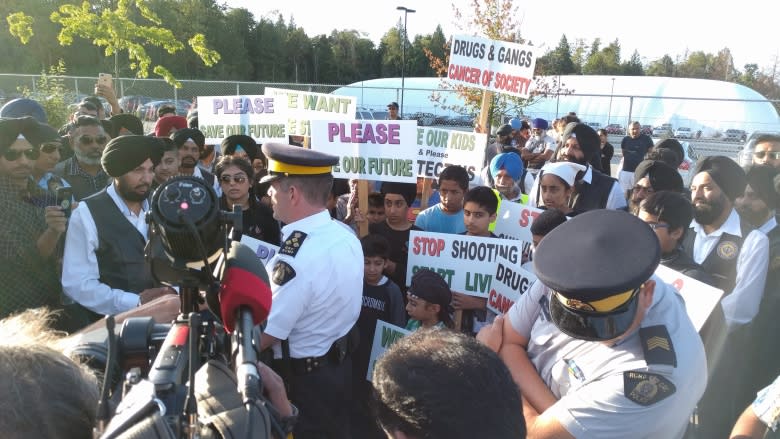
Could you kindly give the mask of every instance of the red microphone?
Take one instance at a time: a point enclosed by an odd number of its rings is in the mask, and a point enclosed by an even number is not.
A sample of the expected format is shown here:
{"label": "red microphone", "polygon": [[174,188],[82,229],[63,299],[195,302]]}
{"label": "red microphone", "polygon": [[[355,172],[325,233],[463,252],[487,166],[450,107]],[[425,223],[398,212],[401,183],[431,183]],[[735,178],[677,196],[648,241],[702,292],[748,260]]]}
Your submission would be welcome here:
{"label": "red microphone", "polygon": [[234,241],[231,246],[226,258],[225,268],[220,287],[219,299],[220,305],[220,313],[223,324],[228,333],[232,333],[236,325],[237,313],[241,307],[247,307],[251,313],[252,320],[255,325],[262,323],[267,317],[271,309],[272,299],[272,294],[267,273],[259,258],[249,247]]}

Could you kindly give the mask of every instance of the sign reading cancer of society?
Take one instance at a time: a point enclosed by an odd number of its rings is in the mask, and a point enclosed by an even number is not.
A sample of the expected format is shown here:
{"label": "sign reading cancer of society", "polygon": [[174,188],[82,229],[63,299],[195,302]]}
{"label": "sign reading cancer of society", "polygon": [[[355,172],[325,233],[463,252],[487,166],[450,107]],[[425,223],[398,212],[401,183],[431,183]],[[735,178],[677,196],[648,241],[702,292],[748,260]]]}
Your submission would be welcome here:
{"label": "sign reading cancer of society", "polygon": [[515,43],[464,35],[455,35],[452,40],[447,77],[450,81],[467,86],[525,98],[529,97],[530,87],[533,79],[536,60],[536,47]]}
{"label": "sign reading cancer of society", "polygon": [[417,176],[428,178],[437,178],[444,167],[451,165],[458,165],[464,167],[468,172],[470,181],[474,180],[475,176],[479,175],[481,165],[484,161],[485,151],[484,147],[487,143],[487,134],[424,127],[418,127],[416,141],[418,146],[417,169]]}
{"label": "sign reading cancer of society", "polygon": [[489,293],[487,303],[487,308],[498,314],[504,314],[517,301],[521,294],[524,294],[528,289],[537,279],[534,274],[522,268],[518,265],[503,257],[498,256],[496,260],[494,281]]}
{"label": "sign reading cancer of society", "polygon": [[497,215],[494,233],[502,238],[515,239],[528,243],[532,243],[531,225],[533,221],[544,210],[522,204],[510,202],[501,202]]}
{"label": "sign reading cancer of society", "polygon": [[395,342],[411,333],[411,331],[405,329],[380,320],[377,320],[368,366],[366,378],[369,382],[372,381],[372,377],[375,363],[385,352]]}
{"label": "sign reading cancer of society", "polygon": [[249,236],[243,235],[241,238],[240,243],[244,244],[254,251],[257,256],[265,266],[269,262],[272,257],[278,252],[279,248],[278,246],[265,242]]}
{"label": "sign reading cancer of society", "polygon": [[359,179],[408,183],[416,183],[418,173],[424,162],[418,160],[419,148],[416,141],[417,129],[417,121],[401,121],[356,120],[345,121],[321,120],[312,120],[311,149],[338,156],[339,162],[332,171],[335,178]]}
{"label": "sign reading cancer of society", "polygon": [[723,294],[723,291],[671,269],[663,265],[659,265],[654,273],[665,282],[675,287],[683,298],[686,304],[686,310],[696,330],[700,331],[707,319],[719,302]]}
{"label": "sign reading cancer of society", "polygon": [[345,96],[266,87],[265,93],[276,97],[276,109],[279,114],[286,117],[286,126],[288,135],[311,136],[311,120],[351,120],[355,117],[357,106],[357,97]]}
{"label": "sign reading cancer of society", "polygon": [[197,101],[199,127],[206,139],[206,144],[212,144],[219,145],[225,137],[238,134],[250,136],[259,143],[264,143],[270,141],[288,143],[288,134],[286,128],[287,117],[279,113],[274,96],[256,95],[247,95],[245,96],[198,96]]}
{"label": "sign reading cancer of society", "polygon": [[[500,256],[505,258],[512,267],[519,267],[522,261],[522,243],[515,240],[428,232],[411,230],[410,234],[406,282],[408,286],[414,273],[420,269],[426,268],[441,275],[453,291],[477,297],[488,298],[496,275],[496,262]],[[508,271],[501,275],[511,275]]]}

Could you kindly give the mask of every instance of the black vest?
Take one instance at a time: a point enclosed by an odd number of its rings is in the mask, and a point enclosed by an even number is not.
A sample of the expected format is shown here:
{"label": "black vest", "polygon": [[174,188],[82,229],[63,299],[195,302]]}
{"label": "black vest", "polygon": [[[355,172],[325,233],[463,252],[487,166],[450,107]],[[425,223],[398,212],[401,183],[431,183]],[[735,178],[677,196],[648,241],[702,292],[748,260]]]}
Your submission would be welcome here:
{"label": "black vest", "polygon": [[[736,284],[737,267],[737,263],[741,248],[744,239],[754,228],[750,225],[741,219],[740,224],[742,237],[737,236],[727,233],[723,233],[715,247],[700,264],[704,270],[714,277],[716,287],[724,291],[724,296],[731,293]],[[693,258],[693,249],[696,236],[696,232],[692,228],[688,230],[683,241],[683,250]]]}
{"label": "black vest", "polygon": [[590,184],[586,183],[581,180],[575,183],[575,193],[573,197],[572,209],[578,213],[591,210],[606,208],[609,197],[613,186],[618,180],[610,177],[591,167],[592,177]]}
{"label": "black vest", "polygon": [[98,240],[98,247],[96,251],[101,283],[108,285],[112,288],[138,293],[155,285],[149,265],[144,257],[145,238],[138,231],[125,217],[105,189],[84,200],[90,211],[97,228]]}

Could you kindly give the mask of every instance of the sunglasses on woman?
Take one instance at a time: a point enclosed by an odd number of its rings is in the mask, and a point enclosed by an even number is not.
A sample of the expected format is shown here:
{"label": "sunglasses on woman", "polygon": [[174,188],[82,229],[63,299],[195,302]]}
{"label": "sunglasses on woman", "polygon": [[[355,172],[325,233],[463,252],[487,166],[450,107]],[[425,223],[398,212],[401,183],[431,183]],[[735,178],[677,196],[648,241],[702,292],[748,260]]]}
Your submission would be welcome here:
{"label": "sunglasses on woman", "polygon": [[223,183],[230,184],[231,182],[232,181],[238,184],[245,183],[243,182],[247,181],[247,176],[243,175],[234,175],[236,176],[228,175],[223,175],[219,178]]}
{"label": "sunglasses on woman", "polygon": [[62,145],[58,143],[44,143],[46,144],[42,144],[40,148],[41,152],[45,153],[50,154],[56,151],[60,151],[60,153],[62,149]]}
{"label": "sunglasses on woman", "polygon": [[759,159],[763,159],[767,155],[769,159],[776,160],[780,159],[780,151],[759,151],[752,154]]}
{"label": "sunglasses on woman", "polygon": [[21,150],[23,151],[11,149],[7,150],[3,153],[3,157],[8,161],[15,161],[19,159],[23,155],[30,160],[37,160],[40,154],[39,150],[31,148],[32,149]]}

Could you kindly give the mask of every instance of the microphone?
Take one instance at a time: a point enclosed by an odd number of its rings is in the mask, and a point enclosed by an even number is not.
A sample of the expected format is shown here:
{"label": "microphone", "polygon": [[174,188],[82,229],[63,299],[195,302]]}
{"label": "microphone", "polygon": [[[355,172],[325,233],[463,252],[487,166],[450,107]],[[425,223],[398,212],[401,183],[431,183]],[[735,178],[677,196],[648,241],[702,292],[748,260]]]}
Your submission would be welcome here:
{"label": "microphone", "polygon": [[238,385],[244,404],[252,403],[260,397],[260,377],[257,368],[258,355],[252,336],[252,328],[266,320],[271,308],[272,295],[266,270],[254,252],[245,245],[234,241],[225,259],[225,268],[219,292],[220,312],[224,327],[228,333],[234,333],[233,341],[237,351],[235,362]]}

